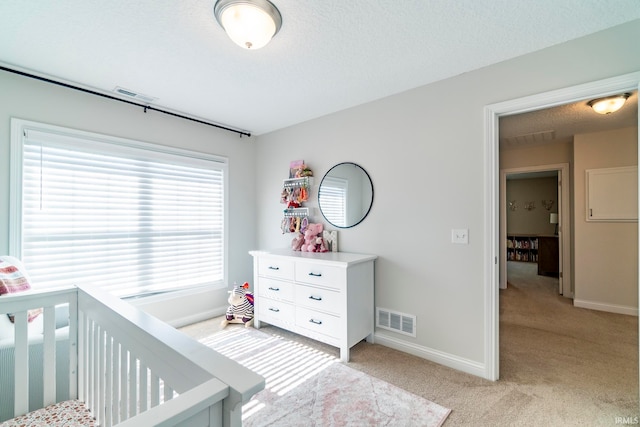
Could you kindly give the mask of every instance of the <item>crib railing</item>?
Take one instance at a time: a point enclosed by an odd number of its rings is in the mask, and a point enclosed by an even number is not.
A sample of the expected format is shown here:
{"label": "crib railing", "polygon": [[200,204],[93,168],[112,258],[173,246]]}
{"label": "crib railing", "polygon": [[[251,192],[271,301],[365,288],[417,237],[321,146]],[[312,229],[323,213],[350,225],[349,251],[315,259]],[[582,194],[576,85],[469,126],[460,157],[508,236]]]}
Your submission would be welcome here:
{"label": "crib railing", "polygon": [[[80,399],[89,408],[100,426],[186,426],[241,425],[241,405],[264,386],[264,379],[251,371],[190,338],[166,324],[109,294],[80,287],[68,289],[5,295],[0,298],[0,313],[15,313],[15,352],[14,417],[29,411],[29,384],[29,345],[27,311],[42,307],[44,319],[43,356],[43,406],[60,401],[59,387],[68,388],[68,399]],[[55,306],[69,305],[68,366],[67,384],[60,384],[60,375],[56,374],[57,361],[55,319]]]}

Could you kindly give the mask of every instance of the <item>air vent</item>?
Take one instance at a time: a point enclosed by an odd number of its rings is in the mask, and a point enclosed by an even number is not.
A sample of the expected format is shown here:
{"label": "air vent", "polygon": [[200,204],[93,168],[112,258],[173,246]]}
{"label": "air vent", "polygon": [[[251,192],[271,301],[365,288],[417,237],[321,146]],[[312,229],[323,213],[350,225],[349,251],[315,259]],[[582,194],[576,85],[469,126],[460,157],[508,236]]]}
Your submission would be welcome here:
{"label": "air vent", "polygon": [[116,87],[113,91],[116,93],[141,101],[148,104],[152,103],[158,99],[156,98],[141,94],[135,92],[121,87]]}
{"label": "air vent", "polygon": [[392,311],[384,308],[377,307],[376,312],[376,326],[380,328],[415,337],[416,335],[416,316]]}
{"label": "air vent", "polygon": [[509,145],[518,145],[538,143],[552,141],[555,137],[555,130],[547,130],[549,131],[544,131],[525,134],[515,136],[506,138],[503,140]]}

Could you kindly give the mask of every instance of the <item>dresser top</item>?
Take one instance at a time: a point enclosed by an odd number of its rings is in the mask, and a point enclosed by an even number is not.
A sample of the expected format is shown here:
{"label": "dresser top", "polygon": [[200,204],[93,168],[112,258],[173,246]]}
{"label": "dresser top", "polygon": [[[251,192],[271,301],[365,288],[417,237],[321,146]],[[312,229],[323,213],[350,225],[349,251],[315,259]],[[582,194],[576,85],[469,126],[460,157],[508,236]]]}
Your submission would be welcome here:
{"label": "dresser top", "polygon": [[322,253],[314,252],[308,252],[294,251],[288,248],[280,248],[282,249],[264,250],[257,250],[248,252],[254,257],[267,256],[285,256],[297,259],[324,262],[334,262],[348,264],[355,264],[375,260],[377,255],[342,252],[326,252]]}

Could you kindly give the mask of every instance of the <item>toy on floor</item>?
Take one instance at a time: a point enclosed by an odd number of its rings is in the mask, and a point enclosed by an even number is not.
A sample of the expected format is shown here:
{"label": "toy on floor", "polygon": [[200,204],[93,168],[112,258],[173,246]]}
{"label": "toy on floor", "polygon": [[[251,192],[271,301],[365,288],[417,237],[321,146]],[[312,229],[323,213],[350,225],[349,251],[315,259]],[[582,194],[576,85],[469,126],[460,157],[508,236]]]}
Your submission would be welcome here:
{"label": "toy on floor", "polygon": [[250,285],[246,282],[241,286],[235,285],[229,296],[228,301],[230,305],[226,312],[225,318],[221,323],[222,328],[226,327],[229,323],[244,323],[245,327],[249,327],[253,324],[254,310],[254,297],[252,293],[248,291]]}

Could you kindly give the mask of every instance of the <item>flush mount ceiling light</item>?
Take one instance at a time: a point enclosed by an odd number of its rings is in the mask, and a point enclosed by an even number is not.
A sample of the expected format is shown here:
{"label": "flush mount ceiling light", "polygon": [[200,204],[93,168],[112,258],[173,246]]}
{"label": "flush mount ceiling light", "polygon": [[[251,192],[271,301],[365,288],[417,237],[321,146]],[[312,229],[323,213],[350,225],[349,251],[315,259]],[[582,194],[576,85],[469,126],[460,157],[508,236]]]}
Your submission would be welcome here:
{"label": "flush mount ceiling light", "polygon": [[588,102],[588,106],[589,104],[595,112],[601,114],[610,114],[614,112],[619,110],[624,104],[631,94],[625,92],[624,94],[616,95],[592,100]]}
{"label": "flush mount ceiling light", "polygon": [[233,42],[244,48],[253,50],[258,49],[266,45],[279,30],[281,28],[282,20],[281,14],[275,6],[267,0],[218,0],[214,7],[214,12],[216,19],[226,32]]}

